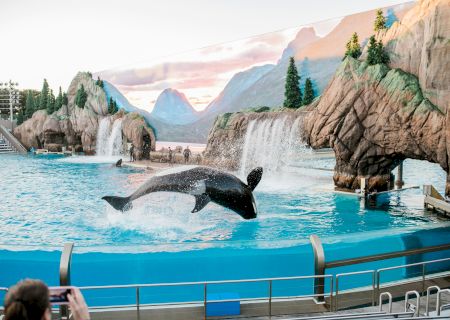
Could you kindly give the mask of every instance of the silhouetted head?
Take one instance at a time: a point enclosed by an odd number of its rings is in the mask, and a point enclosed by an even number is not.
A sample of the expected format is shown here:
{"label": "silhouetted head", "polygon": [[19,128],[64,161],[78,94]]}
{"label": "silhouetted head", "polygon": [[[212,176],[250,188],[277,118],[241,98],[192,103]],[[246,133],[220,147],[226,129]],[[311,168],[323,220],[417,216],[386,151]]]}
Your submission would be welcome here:
{"label": "silhouetted head", "polygon": [[249,219],[253,219],[257,217],[257,209],[255,200],[253,194],[252,189],[248,186],[244,185],[243,192],[239,198],[237,198],[237,202],[231,204],[231,209],[237,213],[243,218],[248,220]]}
{"label": "silhouetted head", "polygon": [[239,214],[242,218],[247,219],[253,219],[257,217],[257,208],[255,200],[253,195],[253,191],[261,180],[263,171],[262,167],[257,167],[251,171],[247,178],[247,185],[242,182],[242,188],[238,194],[234,194],[229,198],[234,200],[226,204],[227,207],[232,210]]}
{"label": "silhouetted head", "polygon": [[4,301],[4,306],[5,310],[4,315],[4,320],[50,320],[51,318],[49,295],[49,291],[47,286],[42,281],[26,279],[18,283],[9,289]]}

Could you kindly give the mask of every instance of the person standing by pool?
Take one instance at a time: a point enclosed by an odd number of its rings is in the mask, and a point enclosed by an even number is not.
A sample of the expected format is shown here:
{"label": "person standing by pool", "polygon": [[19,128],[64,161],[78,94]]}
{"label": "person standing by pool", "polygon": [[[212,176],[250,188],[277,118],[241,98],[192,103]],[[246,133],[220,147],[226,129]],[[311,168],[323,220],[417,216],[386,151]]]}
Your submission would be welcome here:
{"label": "person standing by pool", "polygon": [[191,154],[191,150],[190,150],[188,145],[186,149],[185,149],[183,154],[184,154],[185,165],[186,164],[190,161],[189,160]]}
{"label": "person standing by pool", "polygon": [[134,160],[134,150],[135,148],[133,143],[132,142],[130,149],[130,162],[134,162],[135,158]]}
{"label": "person standing by pool", "polygon": [[[4,304],[4,320],[51,320],[52,316],[51,314],[50,293],[46,284],[39,280],[26,279],[11,287],[5,297]],[[89,312],[83,296],[78,288],[73,287],[67,296],[72,314],[71,319],[78,320],[90,320]]]}
{"label": "person standing by pool", "polygon": [[169,154],[168,155],[169,159],[169,163],[172,167],[173,165],[174,159],[173,159],[174,157],[173,152],[170,146],[168,149]]}

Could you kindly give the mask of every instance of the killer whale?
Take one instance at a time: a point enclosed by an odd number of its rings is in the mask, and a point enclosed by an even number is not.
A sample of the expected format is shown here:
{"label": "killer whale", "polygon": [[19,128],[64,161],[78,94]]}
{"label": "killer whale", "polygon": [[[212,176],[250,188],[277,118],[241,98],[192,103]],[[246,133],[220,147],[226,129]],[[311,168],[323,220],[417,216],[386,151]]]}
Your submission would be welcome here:
{"label": "killer whale", "polygon": [[137,189],[134,193],[127,197],[106,196],[101,197],[117,210],[126,211],[132,207],[132,201],[150,193],[163,191],[168,192],[176,192],[193,195],[195,198],[195,205],[192,211],[193,213],[201,210],[211,201],[234,211],[245,219],[252,219],[257,217],[257,210],[253,192],[261,179],[263,170],[260,166],[252,170],[247,177],[247,185],[235,176],[209,167],[196,167],[191,169],[175,173],[152,177]]}

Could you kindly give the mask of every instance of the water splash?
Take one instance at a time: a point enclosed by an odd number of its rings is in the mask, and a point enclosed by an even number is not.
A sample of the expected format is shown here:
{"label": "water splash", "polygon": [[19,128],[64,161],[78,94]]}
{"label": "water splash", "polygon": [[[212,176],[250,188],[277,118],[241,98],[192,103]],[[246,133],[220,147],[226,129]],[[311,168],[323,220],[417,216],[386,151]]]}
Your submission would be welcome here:
{"label": "water splash", "polygon": [[115,120],[111,129],[111,120],[109,117],[105,117],[100,121],[97,135],[96,150],[96,155],[102,157],[109,157],[120,156],[122,153],[123,144],[122,139],[122,119]]}
{"label": "water splash", "polygon": [[262,166],[266,172],[275,172],[279,170],[290,163],[297,161],[301,158],[303,154],[311,152],[310,150],[301,140],[301,117],[293,118],[286,116],[281,118],[258,120],[260,119],[252,120],[249,122],[243,145],[239,174],[244,177],[252,169],[257,166]]}

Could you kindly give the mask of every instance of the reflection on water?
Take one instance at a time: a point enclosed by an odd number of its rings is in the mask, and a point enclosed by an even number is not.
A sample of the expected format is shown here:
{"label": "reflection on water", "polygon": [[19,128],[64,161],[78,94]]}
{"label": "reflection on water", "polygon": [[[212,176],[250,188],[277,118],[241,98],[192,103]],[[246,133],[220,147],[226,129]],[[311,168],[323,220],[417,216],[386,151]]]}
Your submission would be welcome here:
{"label": "reflection on water", "polygon": [[[127,168],[116,168],[111,163],[91,163],[96,157],[55,158],[44,156],[1,155],[0,159],[3,168],[0,172],[0,214],[0,233],[1,243],[26,245],[31,243],[44,246],[51,244],[58,246],[68,241],[73,241],[79,246],[107,247],[113,245],[129,247],[131,252],[137,246],[149,246],[147,250],[169,250],[170,244],[181,243],[188,244],[192,247],[218,247],[231,244],[245,245],[244,242],[259,243],[260,247],[286,246],[298,242],[306,242],[310,234],[317,234],[326,241],[333,241],[334,237],[345,236],[353,233],[386,232],[408,228],[421,228],[442,222],[434,215],[424,214],[421,190],[410,190],[390,196],[389,201],[374,209],[364,209],[357,197],[333,193],[332,172],[308,169],[308,166],[333,168],[335,162],[329,159],[309,160],[285,168],[276,174],[265,174],[254,193],[260,213],[256,219],[247,222],[231,211],[211,203],[198,213],[191,213],[195,199],[188,195],[172,193],[157,193],[146,196],[136,201],[131,211],[125,213],[117,212],[100,198],[105,195],[126,195],[132,192],[147,178],[143,172]],[[437,166],[426,162],[407,160],[404,166],[405,181],[409,184],[433,183],[441,192],[445,185],[445,172]]]}

